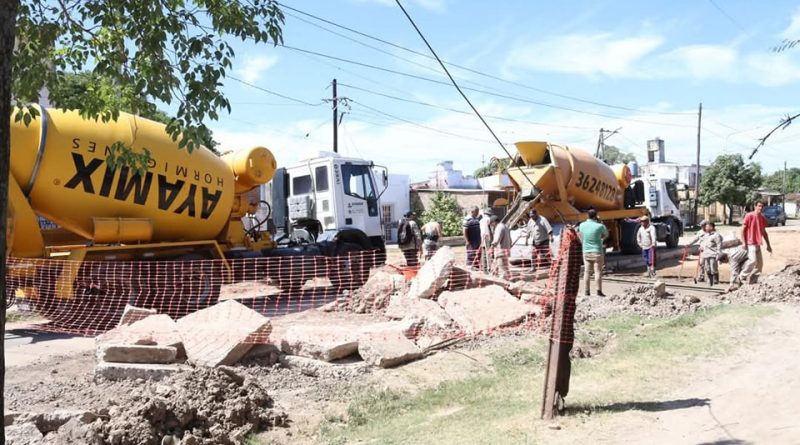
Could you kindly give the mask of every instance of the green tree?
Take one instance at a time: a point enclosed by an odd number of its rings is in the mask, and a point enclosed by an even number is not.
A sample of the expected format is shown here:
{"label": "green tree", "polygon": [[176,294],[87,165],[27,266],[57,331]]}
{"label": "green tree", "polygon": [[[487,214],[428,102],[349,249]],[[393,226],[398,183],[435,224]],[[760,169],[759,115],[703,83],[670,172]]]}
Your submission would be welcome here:
{"label": "green tree", "polygon": [[421,213],[421,219],[423,224],[432,221],[437,221],[442,224],[443,236],[456,236],[462,234],[462,210],[453,196],[445,192],[437,191],[432,198],[429,208]]}
{"label": "green tree", "polygon": [[732,223],[732,205],[743,206],[754,199],[756,191],[762,184],[761,166],[757,163],[751,163],[745,164],[743,157],[739,154],[719,155],[710,166],[703,172],[701,181],[699,203],[705,206],[718,202],[728,207],[728,224]]}
{"label": "green tree", "polygon": [[[49,100],[56,107],[63,109],[81,110],[83,98],[90,94],[90,90],[95,90],[99,94],[105,96],[103,100],[108,103],[114,103],[119,110],[138,115],[148,119],[168,125],[175,119],[152,104],[148,104],[142,109],[135,109],[129,98],[119,95],[112,82],[106,78],[98,78],[89,71],[75,74],[66,74],[60,84],[56,85],[49,92]],[[216,148],[217,144],[209,130],[208,134],[202,137],[202,145],[218,154]]]}
{"label": "green tree", "polygon": [[507,158],[503,158],[499,159],[493,157],[488,164],[481,167],[476,170],[473,175],[476,178],[481,178],[497,174],[502,172],[508,168],[511,162],[511,160]]}
{"label": "green tree", "polygon": [[633,154],[621,151],[618,147],[611,145],[606,145],[604,148],[604,152],[603,159],[605,163],[609,165],[622,164],[627,164],[636,161],[636,157]]}
{"label": "green tree", "polygon": [[[28,124],[39,112],[29,104],[38,102],[41,89],[57,90],[66,75],[90,69],[93,76],[108,80],[122,101],[97,89],[87,89],[81,101],[80,111],[83,116],[107,121],[118,117],[123,104],[130,104],[132,110],[147,110],[158,102],[178,105],[176,115],[167,126],[167,132],[181,147],[191,151],[211,136],[204,122],[216,119],[220,110],[230,111],[230,104],[221,90],[223,80],[232,63],[234,52],[227,40],[233,38],[258,42],[281,42],[284,17],[275,0],[2,0],[0,4],[0,118],[0,148],[0,233],[6,234],[8,207],[8,182],[10,154],[10,121],[12,103],[21,109],[13,117]],[[0,238],[0,290],[4,291],[0,308],[0,329],[5,327],[5,309],[6,236]],[[1,365],[0,386],[4,378],[4,359]],[[131,153],[140,156],[148,153]]]}
{"label": "green tree", "polygon": [[770,190],[777,191],[784,191],[784,174],[785,176],[785,181],[786,193],[795,193],[800,192],[800,168],[790,168],[784,173],[782,169],[764,177],[763,185]]}

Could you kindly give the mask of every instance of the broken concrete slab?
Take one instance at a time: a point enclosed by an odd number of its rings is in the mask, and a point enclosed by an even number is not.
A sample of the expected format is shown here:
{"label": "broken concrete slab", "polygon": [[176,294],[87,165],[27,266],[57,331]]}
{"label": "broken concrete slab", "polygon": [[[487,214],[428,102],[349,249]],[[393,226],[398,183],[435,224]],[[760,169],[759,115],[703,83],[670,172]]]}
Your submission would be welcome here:
{"label": "broken concrete slab", "polygon": [[105,344],[148,345],[170,346],[178,349],[179,357],[183,355],[183,341],[178,331],[178,327],[176,323],[169,315],[163,314],[152,315],[128,325],[120,326],[96,337],[96,342],[98,346]]}
{"label": "broken concrete slab", "polygon": [[270,321],[266,317],[234,300],[228,300],[202,310],[186,315],[177,321],[178,332],[183,340],[188,362],[196,365],[205,366],[232,365],[241,359],[254,345],[252,339],[262,336],[266,338],[271,329]]}
{"label": "broken concrete slab", "polygon": [[113,381],[142,379],[147,380],[159,380],[185,369],[183,366],[175,364],[142,364],[120,363],[98,362],[95,367],[94,377]]}
{"label": "broken concrete slab", "polygon": [[422,350],[413,342],[400,332],[384,331],[363,332],[359,337],[358,344],[358,353],[366,363],[383,368],[389,368],[398,366],[402,364],[422,358]]}
{"label": "broken concrete slab", "polygon": [[404,281],[402,275],[396,270],[388,266],[372,270],[368,279],[362,287],[353,292],[347,305],[347,309],[356,313],[363,313],[372,312],[384,308],[388,303],[390,298],[396,291],[404,286]]}
{"label": "broken concrete slab", "polygon": [[435,298],[439,291],[443,289],[450,275],[454,261],[454,256],[452,251],[449,247],[445,246],[438,249],[432,258],[425,262],[411,281],[406,295],[412,298]]}
{"label": "broken concrete slab", "polygon": [[281,349],[284,353],[330,362],[353,354],[358,350],[357,334],[355,330],[335,324],[325,325],[298,324],[289,326],[282,332],[281,343]]}
{"label": "broken concrete slab", "polygon": [[118,324],[118,326],[122,326],[129,325],[153,315],[157,314],[156,309],[142,308],[126,304],[122,315]]}
{"label": "broken concrete slab", "polygon": [[15,424],[5,428],[5,445],[25,445],[41,443],[44,437],[43,435],[33,423],[28,422],[24,423]]}
{"label": "broken concrete slab", "polygon": [[164,364],[175,363],[177,358],[177,348],[171,346],[129,345],[122,345],[106,344],[99,347],[98,359],[102,361],[120,363],[141,363]]}
{"label": "broken concrete slab", "polygon": [[477,288],[451,292],[443,292],[439,298],[439,302],[459,327],[469,334],[473,334],[490,331],[497,328],[513,324],[522,320],[531,315],[536,314],[541,310],[539,306],[523,303],[499,286],[493,285],[483,288]]}
{"label": "broken concrete slab", "polygon": [[494,285],[502,287],[504,289],[510,289],[514,283],[508,280],[503,279],[499,277],[491,275],[478,271],[471,271],[471,285],[474,287],[485,287]]}
{"label": "broken concrete slab", "polygon": [[417,317],[422,319],[424,327],[428,329],[447,329],[452,326],[453,320],[439,304],[431,300],[413,298],[403,295],[394,295],[391,299],[384,315],[389,318],[394,319],[403,319],[407,317]]}
{"label": "broken concrete slab", "polygon": [[471,287],[472,271],[462,266],[454,265],[446,282],[444,288],[448,290],[459,290]]}

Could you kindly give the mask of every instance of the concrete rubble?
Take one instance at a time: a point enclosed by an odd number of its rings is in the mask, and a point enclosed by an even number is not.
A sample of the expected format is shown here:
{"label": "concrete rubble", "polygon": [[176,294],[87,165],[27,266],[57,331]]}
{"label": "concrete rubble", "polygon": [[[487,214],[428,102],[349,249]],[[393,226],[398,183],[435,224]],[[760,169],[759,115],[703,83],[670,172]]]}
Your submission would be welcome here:
{"label": "concrete rubble", "polygon": [[384,315],[391,319],[403,319],[407,317],[416,317],[422,320],[423,327],[426,329],[443,330],[449,329],[453,323],[452,317],[438,304],[433,300],[411,298],[404,295],[393,295],[385,312]]}
{"label": "concrete rubble", "polygon": [[129,325],[153,315],[157,314],[157,311],[155,309],[145,308],[141,308],[126,304],[122,315],[118,324],[118,326],[122,326]]}
{"label": "concrete rubble", "polygon": [[176,363],[177,357],[177,348],[171,346],[143,345],[122,345],[106,344],[99,347],[98,355],[98,359],[105,362],[128,363],[141,363],[164,364]]}
{"label": "concrete rubble", "polygon": [[281,350],[286,354],[302,356],[328,362],[340,359],[353,354],[358,350],[358,336],[356,331],[336,324],[324,325],[297,324],[289,326],[283,333],[280,340]]}
{"label": "concrete rubble", "polygon": [[228,300],[202,310],[186,315],[177,321],[177,327],[183,341],[189,363],[202,366],[209,366],[230,365],[235,363],[245,355],[255,343],[248,340],[256,336],[267,336],[271,329],[270,321],[266,317],[234,300]]}
{"label": "concrete rubble", "polygon": [[452,250],[449,247],[445,246],[438,249],[431,259],[427,261],[421,266],[416,275],[411,281],[406,295],[411,298],[434,298],[446,285],[455,260]]}
{"label": "concrete rubble", "polygon": [[497,284],[483,288],[476,288],[452,292],[448,291],[442,293],[439,297],[439,303],[462,330],[469,334],[474,334],[491,330],[516,323],[540,312],[540,306],[524,303],[510,294]]}

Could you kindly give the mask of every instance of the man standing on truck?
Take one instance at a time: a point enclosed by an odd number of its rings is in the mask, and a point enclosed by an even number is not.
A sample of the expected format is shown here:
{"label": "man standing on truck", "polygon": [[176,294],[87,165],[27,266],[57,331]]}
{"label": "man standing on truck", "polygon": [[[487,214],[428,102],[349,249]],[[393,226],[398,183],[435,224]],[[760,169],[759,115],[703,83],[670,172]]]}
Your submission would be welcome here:
{"label": "man standing on truck", "polygon": [[607,228],[597,218],[597,211],[591,207],[587,212],[588,219],[580,224],[578,231],[582,244],[584,268],[584,281],[585,295],[590,296],[590,279],[592,270],[594,270],[597,292],[597,296],[604,297],[602,290],[602,271],[604,267],[604,256],[605,250],[604,241],[609,235]]}
{"label": "man standing on truck", "polygon": [[535,272],[541,266],[547,268],[550,264],[550,245],[553,239],[552,228],[548,220],[544,217],[539,215],[537,209],[532,209],[529,213],[529,219],[527,225],[527,238],[532,240],[531,259],[531,271]]}
{"label": "man standing on truck", "polygon": [[510,232],[505,223],[500,222],[499,218],[495,214],[490,219],[490,225],[493,230],[493,239],[491,244],[494,261],[493,266],[493,272],[503,279],[508,279],[510,274],[509,260],[510,250],[512,245]]}
{"label": "man standing on truck", "polygon": [[652,278],[656,276],[655,269],[656,254],[657,236],[655,228],[650,222],[649,217],[645,215],[639,218],[641,224],[636,235],[637,244],[642,249],[642,255],[647,271],[647,276]]}
{"label": "man standing on truck", "polygon": [[466,248],[466,264],[469,269],[473,269],[477,266],[479,261],[477,257],[481,244],[481,230],[480,213],[478,206],[472,206],[469,213],[465,218],[463,224],[463,232]]}
{"label": "man standing on truck", "polygon": [[422,244],[420,231],[418,226],[413,219],[415,215],[414,212],[409,210],[400,221],[398,227],[398,244],[405,258],[406,265],[413,268],[419,264],[420,249]]}
{"label": "man standing on truck", "polygon": [[764,202],[760,200],[755,202],[753,211],[746,214],[742,223],[741,238],[748,253],[747,259],[740,276],[741,282],[745,284],[758,282],[757,281],[763,267],[763,259],[761,251],[761,244],[765,241],[767,246],[766,251],[772,253],[771,245],[766,231],[767,221],[762,213],[764,206]]}

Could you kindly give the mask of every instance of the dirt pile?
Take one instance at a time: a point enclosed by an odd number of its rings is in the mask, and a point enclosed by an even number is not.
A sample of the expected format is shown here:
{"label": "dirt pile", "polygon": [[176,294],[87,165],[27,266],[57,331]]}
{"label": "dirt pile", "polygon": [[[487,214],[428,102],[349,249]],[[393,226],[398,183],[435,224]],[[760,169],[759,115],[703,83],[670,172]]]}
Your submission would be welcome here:
{"label": "dirt pile", "polygon": [[762,276],[757,284],[745,285],[734,291],[724,295],[724,298],[734,302],[751,303],[774,302],[800,303],[800,264],[790,264],[780,271],[774,274]]}
{"label": "dirt pile", "polygon": [[86,416],[69,421],[56,430],[45,435],[43,443],[55,444],[76,443],[102,444],[107,443],[119,445],[178,443],[186,445],[195,444],[242,444],[249,433],[285,425],[287,416],[273,408],[273,401],[259,381],[233,368],[223,366],[214,369],[198,368],[171,376],[159,382],[152,381],[98,382],[93,392],[109,397],[102,405],[95,397],[92,404],[82,407],[91,410],[95,420],[86,423]]}
{"label": "dirt pile", "polygon": [[607,297],[578,297],[575,320],[579,322],[621,314],[639,315],[646,317],[658,317],[667,318],[694,312],[707,304],[698,297],[670,293],[660,290],[652,284],[643,283],[633,285],[627,288],[621,293],[608,295]]}

